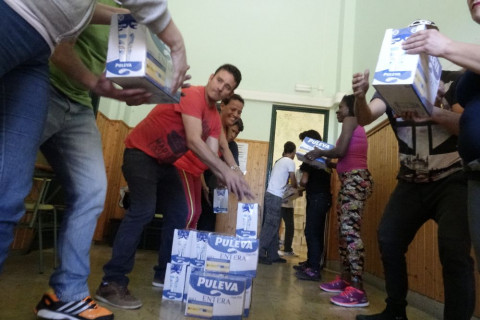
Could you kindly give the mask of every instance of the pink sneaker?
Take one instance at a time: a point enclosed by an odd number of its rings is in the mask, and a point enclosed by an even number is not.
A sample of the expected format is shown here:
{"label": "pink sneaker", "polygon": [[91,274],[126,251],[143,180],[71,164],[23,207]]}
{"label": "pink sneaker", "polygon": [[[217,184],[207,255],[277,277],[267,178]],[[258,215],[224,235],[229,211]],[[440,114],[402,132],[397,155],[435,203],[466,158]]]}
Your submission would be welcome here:
{"label": "pink sneaker", "polygon": [[347,286],[343,292],[338,295],[332,297],[330,300],[333,304],[345,307],[365,307],[369,305],[369,303],[365,292],[350,286]]}
{"label": "pink sneaker", "polygon": [[346,287],[350,285],[351,284],[343,280],[338,274],[335,279],[333,281],[320,284],[319,288],[326,292],[339,293],[344,291]]}

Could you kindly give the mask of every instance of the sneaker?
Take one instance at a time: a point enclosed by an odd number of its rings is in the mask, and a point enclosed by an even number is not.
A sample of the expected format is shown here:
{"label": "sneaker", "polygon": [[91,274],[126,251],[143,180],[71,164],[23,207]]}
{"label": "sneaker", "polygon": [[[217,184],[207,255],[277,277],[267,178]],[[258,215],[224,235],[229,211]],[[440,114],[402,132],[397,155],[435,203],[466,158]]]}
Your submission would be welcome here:
{"label": "sneaker", "polygon": [[288,261],[285,259],[280,257],[276,258],[278,259],[272,260],[272,263],[285,263]]}
{"label": "sneaker", "polygon": [[122,309],[137,309],[142,306],[142,302],[137,298],[130,293],[126,286],[122,286],[114,282],[107,283],[103,282],[99,287],[96,292],[95,297],[100,301]]}
{"label": "sneaker", "polygon": [[156,278],[154,278],[152,282],[152,286],[160,288],[163,288],[164,286],[164,279]]}
{"label": "sneaker", "polygon": [[333,281],[320,284],[319,288],[326,292],[339,293],[344,291],[346,287],[350,285],[351,284],[345,281],[346,280],[341,279],[341,277],[337,275],[335,279]]}
{"label": "sneaker", "polygon": [[38,318],[47,319],[81,320],[113,320],[114,316],[112,312],[107,309],[97,305],[91,297],[87,297],[82,300],[70,302],[61,302],[53,292],[49,292],[44,294],[34,311]]}
{"label": "sneaker", "polygon": [[298,271],[296,274],[297,279],[301,280],[320,281],[321,278],[320,273],[318,270],[315,270],[311,268],[306,268],[306,269],[302,271]]}
{"label": "sneaker", "polygon": [[382,312],[377,314],[367,315],[358,315],[356,316],[356,320],[408,320],[408,319],[405,314],[400,315],[392,313],[386,309]]}
{"label": "sneaker", "polygon": [[289,257],[297,257],[299,256],[292,251],[287,252],[283,251],[278,251],[278,253],[280,256]]}
{"label": "sneaker", "polygon": [[298,265],[293,266],[294,269],[298,271],[303,271],[307,268],[309,267],[308,261],[307,260],[299,263],[298,264]]}
{"label": "sneaker", "polygon": [[345,307],[365,307],[369,305],[369,303],[365,292],[355,288],[351,286],[347,286],[343,292],[338,295],[331,297],[330,301],[334,304]]}

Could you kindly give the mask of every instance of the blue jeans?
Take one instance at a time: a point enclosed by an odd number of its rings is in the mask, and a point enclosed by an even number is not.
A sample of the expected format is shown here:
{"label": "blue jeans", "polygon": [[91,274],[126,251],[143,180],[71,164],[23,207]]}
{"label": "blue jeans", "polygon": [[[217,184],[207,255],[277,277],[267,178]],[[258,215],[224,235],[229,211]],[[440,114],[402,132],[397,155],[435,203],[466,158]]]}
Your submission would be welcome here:
{"label": "blue jeans", "polygon": [[24,201],[31,188],[35,160],[47,113],[48,87],[48,60],[50,53],[50,48],[41,36],[27,23],[2,1],[0,2],[0,150],[0,271],[7,256],[10,245],[13,239],[13,232],[16,225],[25,212]]}
{"label": "blue jeans", "polygon": [[274,195],[266,191],[264,203],[265,211],[264,221],[261,229],[260,238],[260,250],[259,257],[265,257],[271,261],[277,260],[279,258],[278,251],[279,249],[278,232],[281,220],[281,210],[282,198]]}
{"label": "blue jeans", "polygon": [[154,279],[164,280],[166,265],[170,260],[174,229],[184,229],[186,224],[188,208],[183,186],[177,170],[173,165],[167,164],[159,165],[157,160],[136,149],[126,149],[124,155],[124,161],[122,169],[130,191],[130,207],[120,225],[114,241],[111,260],[103,267],[104,273],[103,281],[116,283],[127,287],[129,280],[126,275],[132,271],[134,266],[136,249],[141,239],[141,234],[145,225],[151,221],[158,207],[163,216],[163,223],[161,235],[161,242],[158,257],[158,265],[154,267],[155,272]]}
{"label": "blue jeans", "polygon": [[42,140],[41,150],[52,167],[64,190],[66,209],[63,213],[62,223],[59,234],[58,253],[60,263],[50,279],[50,284],[61,301],[73,301],[82,299],[89,295],[87,281],[90,271],[90,259],[89,252],[98,217],[103,210],[105,199],[107,184],[101,139],[92,109],[70,100],[56,89],[51,87],[48,116]]}
{"label": "blue jeans", "polygon": [[331,193],[307,193],[306,198],[306,208],[305,235],[307,247],[307,261],[309,266],[315,270],[320,270],[323,262],[324,254],[325,232],[325,227],[326,217],[331,204]]}
{"label": "blue jeans", "polygon": [[438,225],[438,240],[440,263],[441,261],[445,296],[444,319],[470,319],[473,313],[475,304],[475,295],[473,265],[473,260],[470,256],[471,246],[467,218],[467,185],[463,172],[457,172],[441,180],[428,183],[408,183],[400,180],[392,194],[386,207],[378,229],[378,238],[385,275],[385,283],[388,296],[386,300],[388,308],[401,312],[405,311],[408,282],[405,254],[416,233],[425,222],[432,218]]}

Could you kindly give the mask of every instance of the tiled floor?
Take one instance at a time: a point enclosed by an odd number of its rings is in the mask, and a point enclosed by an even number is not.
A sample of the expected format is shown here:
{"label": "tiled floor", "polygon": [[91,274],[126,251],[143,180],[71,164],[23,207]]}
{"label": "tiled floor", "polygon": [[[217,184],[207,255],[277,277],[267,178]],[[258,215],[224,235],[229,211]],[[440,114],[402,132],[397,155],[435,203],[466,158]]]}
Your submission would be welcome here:
{"label": "tiled floor", "polygon": [[[322,292],[318,287],[318,282],[300,281],[295,278],[292,266],[298,262],[300,258],[289,258],[288,264],[259,265],[257,277],[254,281],[251,313],[248,319],[255,320],[270,320],[299,319],[303,320],[354,319],[356,314],[363,313],[369,314],[381,311],[384,307],[384,292],[367,284],[366,289],[369,296],[370,306],[366,308],[343,308],[332,305],[329,301],[330,294]],[[33,309],[43,293],[48,287],[48,273],[38,274],[38,253],[34,251],[26,255],[14,255],[8,258],[3,272],[0,276],[0,320],[35,320]],[[115,320],[140,320],[163,319],[168,320],[187,319],[182,315],[182,304],[161,300],[161,291],[152,287],[151,282],[153,274],[152,267],[156,260],[156,252],[140,250],[137,255],[135,269],[131,276],[130,290],[143,301],[143,307],[138,310],[128,311],[114,308],[110,308],[115,314]],[[111,247],[96,244],[92,250],[92,273],[88,283],[93,294],[102,276],[102,266],[110,257]],[[436,318],[409,306],[407,312],[410,320],[428,320]],[[51,270],[53,260],[51,251],[47,251],[45,259],[45,270]],[[332,272],[324,271],[322,276],[326,280],[331,280],[336,275]]]}

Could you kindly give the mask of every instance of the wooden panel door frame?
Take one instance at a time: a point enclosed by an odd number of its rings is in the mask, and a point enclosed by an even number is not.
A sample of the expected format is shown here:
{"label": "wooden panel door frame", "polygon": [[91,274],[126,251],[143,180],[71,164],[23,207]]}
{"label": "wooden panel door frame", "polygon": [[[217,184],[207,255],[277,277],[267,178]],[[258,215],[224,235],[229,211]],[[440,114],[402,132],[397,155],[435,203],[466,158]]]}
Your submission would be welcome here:
{"label": "wooden panel door frame", "polygon": [[[329,110],[312,108],[306,107],[290,106],[282,105],[273,105],[272,109],[271,122],[269,144],[268,162],[267,167],[266,183],[265,188],[267,187],[268,182],[270,178],[270,174],[273,164],[273,159],[275,142],[277,118],[277,111],[288,111],[293,112],[308,113],[323,114],[325,118],[324,124],[324,128],[323,132],[320,132],[324,141],[328,141],[328,131],[330,111]],[[312,129],[308,126],[305,126],[305,130]],[[294,141],[298,148],[299,142],[300,141]],[[297,133],[300,134],[300,132]]]}

